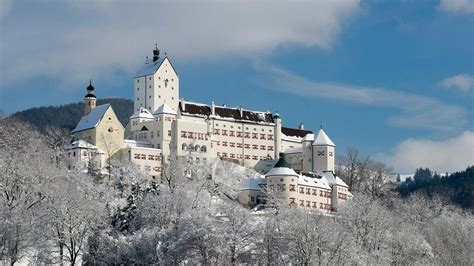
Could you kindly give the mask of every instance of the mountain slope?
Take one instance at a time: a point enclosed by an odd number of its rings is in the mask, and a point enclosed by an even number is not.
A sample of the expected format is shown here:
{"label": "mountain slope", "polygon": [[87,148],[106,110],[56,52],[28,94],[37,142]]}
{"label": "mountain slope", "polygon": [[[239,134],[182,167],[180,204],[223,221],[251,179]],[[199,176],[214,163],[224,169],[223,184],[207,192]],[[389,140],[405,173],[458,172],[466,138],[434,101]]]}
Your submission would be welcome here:
{"label": "mountain slope", "polygon": [[[84,105],[83,101],[78,103],[74,103],[58,106],[52,106],[32,108],[12,114],[11,117],[27,122],[42,131],[49,126],[64,128],[71,130],[74,128],[84,113]],[[118,118],[124,126],[125,126],[133,112],[133,102],[132,100],[120,98],[97,99],[97,105],[108,103],[111,104]]]}

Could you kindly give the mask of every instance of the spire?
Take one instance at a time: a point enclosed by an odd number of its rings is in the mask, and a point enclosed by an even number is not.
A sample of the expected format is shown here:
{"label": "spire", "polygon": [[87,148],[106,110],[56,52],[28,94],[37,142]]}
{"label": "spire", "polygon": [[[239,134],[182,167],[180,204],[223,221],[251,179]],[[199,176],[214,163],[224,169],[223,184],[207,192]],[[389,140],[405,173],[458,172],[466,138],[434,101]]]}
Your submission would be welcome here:
{"label": "spire", "polygon": [[160,52],[158,48],[157,43],[155,43],[155,49],[153,51],[153,61],[154,63],[157,59],[158,60]]}
{"label": "spire", "polygon": [[327,135],[321,127],[321,128],[318,133],[316,137],[314,143],[313,141],[313,145],[324,146],[336,146],[332,141]]}
{"label": "spire", "polygon": [[288,164],[284,158],[284,153],[279,153],[279,157],[280,157],[276,164],[275,164],[274,168],[290,168]]}
{"label": "spire", "polygon": [[86,89],[87,90],[87,94],[86,94],[85,98],[96,98],[95,94],[94,96],[94,91],[95,89],[93,85],[92,84],[91,80],[90,79],[90,83]]}

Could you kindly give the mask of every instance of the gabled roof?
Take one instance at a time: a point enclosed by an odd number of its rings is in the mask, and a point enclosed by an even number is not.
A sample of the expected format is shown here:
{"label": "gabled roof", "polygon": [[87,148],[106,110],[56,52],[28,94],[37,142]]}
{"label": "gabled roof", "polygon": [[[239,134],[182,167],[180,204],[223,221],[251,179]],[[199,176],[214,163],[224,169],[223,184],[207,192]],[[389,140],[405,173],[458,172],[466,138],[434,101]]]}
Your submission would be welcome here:
{"label": "gabled roof", "polygon": [[287,136],[292,137],[297,137],[301,138],[305,137],[307,134],[311,134],[314,132],[307,130],[303,130],[294,128],[282,127],[281,130],[282,133]]}
{"label": "gabled roof", "polygon": [[329,185],[328,186],[328,182],[324,176],[315,177],[311,177],[304,175],[300,175],[298,179],[298,185],[308,186],[313,187],[317,187],[327,189],[331,189]]}
{"label": "gabled roof", "polygon": [[336,146],[332,141],[327,135],[322,128],[321,128],[318,133],[314,142],[313,141],[313,145],[321,145]]}
{"label": "gabled roof", "polygon": [[164,103],[164,104],[159,107],[154,113],[154,115],[161,114],[170,114],[175,115],[178,113],[171,108],[171,107]]}
{"label": "gabled roof", "polygon": [[138,72],[136,73],[135,78],[141,77],[143,76],[152,75],[156,73],[156,72],[167,57],[159,57],[154,63],[152,59],[146,59],[145,62]]}
{"label": "gabled roof", "polygon": [[110,104],[104,104],[96,107],[91,110],[90,113],[82,117],[77,125],[75,129],[73,129],[71,133],[75,133],[81,131],[97,127],[103,117],[110,106]]}
{"label": "gabled roof", "polygon": [[146,109],[141,107],[140,109],[133,114],[130,118],[131,119],[137,118],[141,118],[154,119],[153,115]]}
{"label": "gabled roof", "polygon": [[[242,116],[240,113],[240,109],[238,108],[227,107],[219,106],[215,106],[215,117],[218,118],[235,120],[240,121],[246,121],[254,123],[274,123],[273,117],[270,112],[265,112],[253,111],[242,109]],[[203,116],[207,117],[211,116],[211,107],[205,104],[195,103],[186,102],[184,110],[181,102],[180,101],[179,107],[182,115],[190,115]]]}

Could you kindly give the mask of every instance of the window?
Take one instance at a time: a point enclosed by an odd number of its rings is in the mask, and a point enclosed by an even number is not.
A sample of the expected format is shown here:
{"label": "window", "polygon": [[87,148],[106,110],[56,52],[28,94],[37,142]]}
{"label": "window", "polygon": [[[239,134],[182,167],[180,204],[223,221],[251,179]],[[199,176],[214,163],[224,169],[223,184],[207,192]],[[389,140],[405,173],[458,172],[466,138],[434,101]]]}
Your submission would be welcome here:
{"label": "window", "polygon": [[168,130],[168,136],[171,136],[171,130]]}
{"label": "window", "polygon": [[269,140],[273,140],[273,135],[269,134],[267,136],[268,141]]}
{"label": "window", "polygon": [[251,196],[250,202],[255,202],[255,197]]}
{"label": "window", "polygon": [[268,151],[273,151],[273,146],[268,146],[267,150],[268,148]]}
{"label": "window", "polygon": [[108,130],[108,132],[113,132],[113,128],[111,126]]}
{"label": "window", "polygon": [[139,79],[137,79],[137,83],[139,83]]}
{"label": "window", "polygon": [[317,190],[315,189],[312,190],[312,195],[318,196],[317,195]]}
{"label": "window", "polygon": [[258,133],[252,133],[252,139],[258,139]]}
{"label": "window", "polygon": [[266,139],[265,134],[260,134],[260,139],[263,140],[261,139],[265,140]]}
{"label": "window", "polygon": [[300,200],[300,202],[299,206],[304,207],[304,200]]}
{"label": "window", "polygon": [[302,194],[304,194],[304,188],[302,187],[299,188],[299,193]]}
{"label": "window", "polygon": [[311,202],[310,201],[306,201],[306,207],[311,207]]}
{"label": "window", "polygon": [[266,146],[264,145],[260,145],[260,150],[265,150],[266,148]]}
{"label": "window", "polygon": [[306,194],[309,195],[311,194],[311,189],[307,188],[306,190]]}
{"label": "window", "polygon": [[187,150],[187,146],[184,142],[182,145],[182,150],[185,150],[183,151]]}
{"label": "window", "polygon": [[295,185],[289,185],[289,191],[295,191]]}
{"label": "window", "polygon": [[160,137],[160,131],[157,131],[157,137]]}
{"label": "window", "polygon": [[290,200],[290,204],[295,204],[296,203],[295,200],[297,199],[293,198],[289,198]]}
{"label": "window", "polygon": [[204,144],[201,148],[201,152],[207,152],[207,149],[205,145]]}

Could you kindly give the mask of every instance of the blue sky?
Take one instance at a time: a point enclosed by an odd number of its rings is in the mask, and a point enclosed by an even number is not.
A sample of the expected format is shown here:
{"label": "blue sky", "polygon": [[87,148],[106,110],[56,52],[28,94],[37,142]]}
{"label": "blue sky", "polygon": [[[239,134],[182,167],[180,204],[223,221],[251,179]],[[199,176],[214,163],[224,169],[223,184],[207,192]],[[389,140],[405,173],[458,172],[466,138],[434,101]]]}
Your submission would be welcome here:
{"label": "blue sky", "polygon": [[0,109],[8,114],[34,106],[58,105],[82,100],[89,78],[93,80],[99,97],[132,97],[132,78],[146,56],[150,56],[155,42],[170,58],[179,74],[181,97],[193,101],[241,106],[251,109],[277,111],[282,115],[285,126],[295,127],[302,121],[307,129],[317,130],[321,122],[337,146],[337,152],[341,154],[349,147],[356,147],[362,152],[393,167],[397,173],[411,173],[417,166],[429,167],[441,172],[459,170],[474,163],[474,0],[412,1],[325,1],[288,3],[281,1],[207,1],[203,2],[185,1],[17,1],[1,0],[0,22]]}

